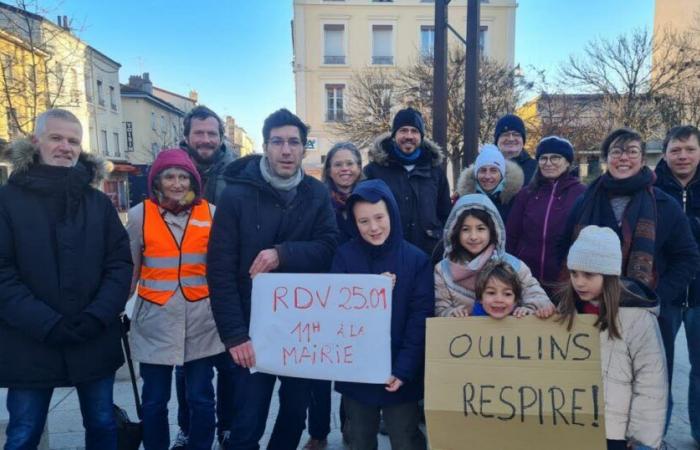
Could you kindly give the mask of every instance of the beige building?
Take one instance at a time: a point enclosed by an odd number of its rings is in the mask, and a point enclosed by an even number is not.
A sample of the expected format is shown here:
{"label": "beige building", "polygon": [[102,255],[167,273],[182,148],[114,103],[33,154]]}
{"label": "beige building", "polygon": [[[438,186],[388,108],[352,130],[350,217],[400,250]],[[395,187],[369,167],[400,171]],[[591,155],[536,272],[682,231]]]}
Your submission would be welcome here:
{"label": "beige building", "polygon": [[246,156],[255,152],[254,146],[254,142],[250,136],[247,133],[245,129],[237,125],[235,119],[231,116],[225,116],[224,121],[226,139],[233,149],[235,154],[239,157]]}
{"label": "beige building", "polygon": [[[329,148],[337,141],[341,139],[333,129],[333,123],[342,119],[346,93],[354,71],[367,67],[397,68],[415,63],[422,55],[432,55],[434,41],[434,2],[425,0],[294,0],[294,16],[292,27],[294,54],[293,68],[295,77],[296,113],[311,126],[305,166],[311,172],[317,172]],[[479,44],[485,56],[512,65],[514,61],[515,15],[517,4],[515,0],[482,0],[481,9]],[[462,36],[466,36],[466,0],[451,0],[448,11],[449,22]],[[449,47],[464,45],[450,33],[448,39]]]}
{"label": "beige building", "polygon": [[148,165],[152,163],[161,149],[174,147],[178,146],[183,134],[182,123],[185,113],[178,108],[153,94],[153,85],[147,72],[141,76],[130,76],[128,85],[121,85],[122,114],[126,136],[126,153],[128,161],[132,164],[141,165]]}
{"label": "beige building", "polygon": [[198,101],[198,94],[196,90],[191,90],[188,97],[183,96],[155,86],[152,87],[153,95],[169,103],[182,111],[186,114],[196,106]]}

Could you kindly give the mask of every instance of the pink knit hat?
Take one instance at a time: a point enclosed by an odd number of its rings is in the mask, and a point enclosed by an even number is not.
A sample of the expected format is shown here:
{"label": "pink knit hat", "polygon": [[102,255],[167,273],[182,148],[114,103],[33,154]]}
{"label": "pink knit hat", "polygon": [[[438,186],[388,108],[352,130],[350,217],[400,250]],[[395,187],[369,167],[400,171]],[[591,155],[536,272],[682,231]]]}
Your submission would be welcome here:
{"label": "pink knit hat", "polygon": [[156,199],[153,190],[153,183],[159,174],[165,170],[171,168],[178,168],[187,172],[193,177],[195,184],[192,188],[197,198],[194,203],[198,203],[201,193],[201,178],[193,162],[185,151],[179,148],[163,149],[157,156],[151,167],[148,177],[148,193],[150,198],[155,201]]}

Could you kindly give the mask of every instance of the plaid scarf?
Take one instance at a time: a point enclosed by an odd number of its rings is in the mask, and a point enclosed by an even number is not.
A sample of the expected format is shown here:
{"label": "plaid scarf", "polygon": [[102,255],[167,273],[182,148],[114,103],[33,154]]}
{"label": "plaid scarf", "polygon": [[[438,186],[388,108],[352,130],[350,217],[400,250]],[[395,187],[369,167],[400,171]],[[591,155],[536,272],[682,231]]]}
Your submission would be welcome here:
{"label": "plaid scarf", "polygon": [[[573,237],[574,241],[583,227],[591,224],[610,227],[621,237],[622,249],[622,274],[640,281],[653,290],[656,286],[657,276],[654,263],[657,212],[653,185],[657,176],[645,165],[639,173],[630,178],[619,180],[605,173],[592,183],[584,194],[583,206],[575,227]],[[610,200],[618,196],[628,196],[632,198],[623,214],[619,227],[613,211]]]}

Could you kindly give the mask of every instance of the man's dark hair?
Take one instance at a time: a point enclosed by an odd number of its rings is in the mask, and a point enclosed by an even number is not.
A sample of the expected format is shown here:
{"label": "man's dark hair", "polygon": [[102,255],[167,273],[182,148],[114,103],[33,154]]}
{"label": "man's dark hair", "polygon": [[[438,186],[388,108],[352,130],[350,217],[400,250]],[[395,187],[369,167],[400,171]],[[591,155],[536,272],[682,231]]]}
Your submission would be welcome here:
{"label": "man's dark hair", "polygon": [[676,126],[670,129],[667,133],[665,138],[664,138],[662,150],[664,154],[667,150],[668,144],[673,140],[679,140],[684,141],[688,140],[691,136],[695,136],[699,144],[700,142],[700,130],[694,126],[690,125],[683,125],[681,126]]}
{"label": "man's dark hair", "polygon": [[304,146],[306,145],[309,128],[300,118],[286,109],[282,108],[269,115],[264,121],[263,132],[264,143],[267,144],[269,140],[271,130],[274,128],[278,128],[289,125],[297,127],[299,130],[301,140]]}
{"label": "man's dark hair", "polygon": [[202,120],[206,120],[207,118],[212,117],[216,119],[218,123],[219,127],[219,132],[220,138],[224,139],[223,138],[225,132],[224,129],[224,125],[221,119],[214,111],[203,105],[199,105],[194,108],[188,112],[185,116],[183,121],[184,129],[184,137],[188,138],[191,128],[191,123],[192,119]]}
{"label": "man's dark hair", "polygon": [[638,132],[629,128],[619,128],[610,133],[605,139],[601,145],[600,150],[602,157],[606,160],[612,145],[624,147],[628,142],[639,142],[641,147],[642,155],[646,155],[646,142]]}

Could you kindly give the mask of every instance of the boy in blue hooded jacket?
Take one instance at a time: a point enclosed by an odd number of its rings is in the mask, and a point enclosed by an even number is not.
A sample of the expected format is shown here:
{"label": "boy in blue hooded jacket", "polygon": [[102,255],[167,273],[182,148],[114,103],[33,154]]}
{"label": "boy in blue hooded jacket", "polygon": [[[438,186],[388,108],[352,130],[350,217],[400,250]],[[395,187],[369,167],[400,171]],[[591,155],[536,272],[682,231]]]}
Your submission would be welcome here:
{"label": "boy in blue hooded jacket", "polygon": [[377,447],[377,434],[381,412],[384,418],[393,449],[417,450],[426,448],[425,439],[418,427],[420,418],[419,402],[423,394],[423,380],[426,318],[431,316],[434,308],[433,274],[428,255],[404,239],[397,204],[388,186],[382,180],[371,180],[358,183],[347,203],[355,236],[352,240],[338,248],[332,266],[333,273],[382,274],[391,276],[394,281],[392,297],[391,342],[392,374],[385,385],[343,382],[336,383],[336,390],[342,394],[352,448],[372,450]]}

